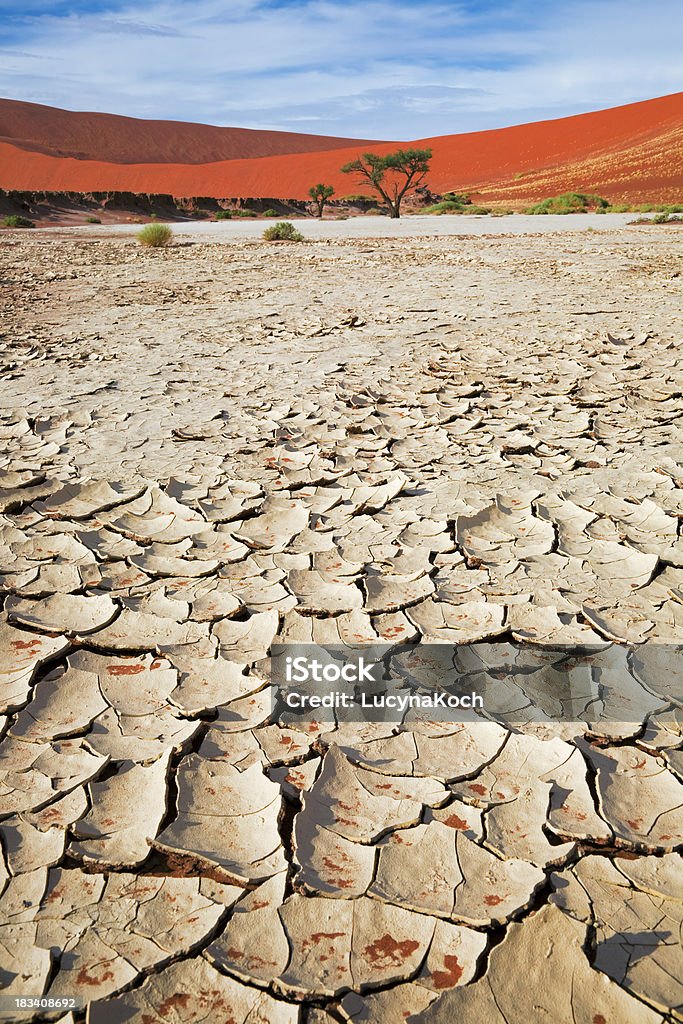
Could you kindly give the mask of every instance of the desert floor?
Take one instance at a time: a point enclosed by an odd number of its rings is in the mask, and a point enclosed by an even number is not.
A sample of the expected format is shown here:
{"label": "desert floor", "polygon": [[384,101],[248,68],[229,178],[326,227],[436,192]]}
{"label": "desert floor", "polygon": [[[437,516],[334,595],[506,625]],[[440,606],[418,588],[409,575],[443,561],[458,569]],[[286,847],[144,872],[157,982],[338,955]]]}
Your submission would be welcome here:
{"label": "desert floor", "polygon": [[[65,231],[1,233],[2,663],[0,974],[0,1020],[28,1020],[43,1011],[14,1007],[13,997],[77,998],[92,1024],[191,1022],[246,1024],[440,1022],[622,1024],[681,1019],[683,1002],[681,845],[683,577],[683,324],[681,236],[677,228],[610,229],[472,237],[326,238],[300,245],[184,237],[166,250],[141,250],[130,235]],[[268,655],[276,639],[327,644],[420,639],[447,644],[497,643],[498,647],[465,648],[471,674],[495,671],[502,696],[498,718],[465,725],[407,714],[403,723],[282,725],[273,720]],[[596,684],[599,699],[561,708],[546,696],[553,665],[538,668],[539,650],[616,642]],[[528,652],[534,699],[506,719],[505,665]],[[575,659],[579,694],[587,667]]]}

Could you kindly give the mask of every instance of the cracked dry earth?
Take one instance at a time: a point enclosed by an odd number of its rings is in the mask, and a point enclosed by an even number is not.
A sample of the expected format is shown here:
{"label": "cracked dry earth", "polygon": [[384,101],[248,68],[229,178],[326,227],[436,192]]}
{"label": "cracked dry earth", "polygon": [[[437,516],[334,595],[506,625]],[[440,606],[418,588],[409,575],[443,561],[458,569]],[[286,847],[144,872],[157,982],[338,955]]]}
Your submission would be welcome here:
{"label": "cracked dry earth", "polygon": [[[5,995],[78,996],[92,1024],[303,1024],[423,1022],[642,1024],[683,1018],[681,823],[682,794],[683,472],[680,239],[664,229],[593,234],[322,242],[298,247],[243,242],[140,251],[130,239],[2,235],[1,663],[0,979]],[[272,718],[268,652],[275,640],[350,644],[421,640],[566,645],[612,641],[637,666],[650,653],[646,708],[635,715],[626,693],[606,726],[532,718],[528,724],[391,723],[284,726]],[[2,1020],[30,1019],[33,1011],[8,1011]]]}

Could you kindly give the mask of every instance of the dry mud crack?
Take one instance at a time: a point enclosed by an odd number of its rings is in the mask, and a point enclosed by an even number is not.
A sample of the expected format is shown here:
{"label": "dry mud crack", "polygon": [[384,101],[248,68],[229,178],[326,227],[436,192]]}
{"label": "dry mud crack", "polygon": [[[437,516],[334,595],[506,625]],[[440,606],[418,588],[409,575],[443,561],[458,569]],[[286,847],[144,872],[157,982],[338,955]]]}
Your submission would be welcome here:
{"label": "dry mud crack", "polygon": [[[351,241],[284,247],[239,243],[142,252],[123,240],[3,237],[0,443],[0,714],[0,978],[0,1020],[59,1019],[59,1012],[9,1009],[11,996],[79,997],[80,1005],[64,1022],[304,1024],[482,1021],[611,1024],[683,1020],[681,979],[683,764],[683,357],[681,353],[680,253],[671,234],[623,231],[553,236]],[[408,712],[402,722],[287,724],[272,718],[270,652],[281,641],[324,644],[419,642],[461,646],[472,679],[497,669],[494,652],[614,642],[599,681],[600,725],[578,703],[573,717],[552,704],[552,664],[526,679],[527,721],[505,715],[512,696],[498,672],[498,720],[469,726]],[[431,670],[428,661],[410,668],[417,682]],[[577,664],[574,694],[585,681]]]}

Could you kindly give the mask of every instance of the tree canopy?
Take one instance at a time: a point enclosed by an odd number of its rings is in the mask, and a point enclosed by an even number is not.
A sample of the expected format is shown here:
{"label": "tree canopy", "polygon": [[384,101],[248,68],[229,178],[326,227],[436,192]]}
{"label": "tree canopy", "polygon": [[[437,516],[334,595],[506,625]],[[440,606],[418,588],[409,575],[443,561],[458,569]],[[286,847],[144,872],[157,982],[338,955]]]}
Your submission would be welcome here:
{"label": "tree canopy", "polygon": [[400,217],[401,202],[407,193],[416,189],[424,180],[429,170],[429,162],[432,156],[432,149],[412,149],[403,149],[384,155],[366,153],[341,167],[342,173],[353,174],[361,181],[367,182],[381,197],[387,206],[392,218]]}
{"label": "tree canopy", "polygon": [[333,186],[319,183],[308,189],[308,194],[316,204],[318,209],[318,217],[322,218],[324,207],[327,201],[333,196],[335,191]]}

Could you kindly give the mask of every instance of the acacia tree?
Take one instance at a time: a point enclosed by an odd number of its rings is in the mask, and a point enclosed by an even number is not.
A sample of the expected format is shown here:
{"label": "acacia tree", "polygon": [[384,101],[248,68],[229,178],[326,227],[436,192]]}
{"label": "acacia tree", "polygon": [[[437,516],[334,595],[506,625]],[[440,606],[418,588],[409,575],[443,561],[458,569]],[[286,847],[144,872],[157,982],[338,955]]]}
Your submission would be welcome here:
{"label": "acacia tree", "polygon": [[355,174],[361,182],[367,182],[383,199],[392,218],[399,218],[401,203],[405,195],[410,191],[414,191],[424,180],[429,170],[429,161],[432,156],[432,149],[401,149],[383,156],[371,153],[366,153],[340,168],[343,173]]}
{"label": "acacia tree", "polygon": [[322,218],[325,204],[334,194],[335,190],[332,186],[319,183],[308,189],[308,194],[317,205],[318,213],[318,217]]}

